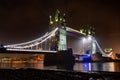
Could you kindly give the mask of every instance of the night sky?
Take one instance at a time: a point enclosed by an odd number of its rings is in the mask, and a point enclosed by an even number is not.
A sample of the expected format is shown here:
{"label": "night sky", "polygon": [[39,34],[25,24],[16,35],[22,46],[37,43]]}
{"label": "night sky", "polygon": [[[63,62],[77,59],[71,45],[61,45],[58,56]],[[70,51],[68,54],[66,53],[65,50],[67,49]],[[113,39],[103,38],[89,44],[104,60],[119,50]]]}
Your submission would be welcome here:
{"label": "night sky", "polygon": [[96,37],[103,49],[106,48],[112,47],[115,52],[119,52],[120,54],[120,9],[119,11],[120,6],[120,2],[117,2],[120,0],[48,0],[50,1],[46,0],[0,0],[0,43],[8,44],[19,43],[27,41],[32,40],[39,37],[45,33],[49,28],[49,16],[50,14],[53,15],[55,14],[56,9],[59,9],[61,13],[66,13],[67,22],[67,26],[74,28],[79,30],[83,26],[88,24],[93,27],[95,28],[96,33]]}

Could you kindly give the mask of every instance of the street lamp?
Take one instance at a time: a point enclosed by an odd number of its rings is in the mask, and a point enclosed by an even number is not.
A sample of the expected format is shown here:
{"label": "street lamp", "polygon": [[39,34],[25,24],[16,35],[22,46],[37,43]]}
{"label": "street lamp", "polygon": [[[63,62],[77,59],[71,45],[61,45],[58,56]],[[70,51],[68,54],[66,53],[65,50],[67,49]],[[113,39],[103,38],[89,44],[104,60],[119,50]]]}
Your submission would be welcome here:
{"label": "street lamp", "polygon": [[82,39],[83,43],[87,40],[86,39],[84,36]]}
{"label": "street lamp", "polygon": [[92,40],[92,36],[88,35],[87,38],[88,41],[91,41]]}

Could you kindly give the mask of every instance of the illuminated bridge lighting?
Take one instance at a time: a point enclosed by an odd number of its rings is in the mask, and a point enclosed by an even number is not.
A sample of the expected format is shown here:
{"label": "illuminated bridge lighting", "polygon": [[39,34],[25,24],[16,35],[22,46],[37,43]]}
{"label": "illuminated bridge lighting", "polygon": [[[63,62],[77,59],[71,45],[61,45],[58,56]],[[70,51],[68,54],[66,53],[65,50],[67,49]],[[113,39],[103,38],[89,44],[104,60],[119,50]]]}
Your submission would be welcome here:
{"label": "illuminated bridge lighting", "polygon": [[71,27],[66,27],[67,31],[75,32],[80,34],[85,35],[85,34],[80,32],[80,31],[70,28]]}
{"label": "illuminated bridge lighting", "polygon": [[[49,33],[47,33],[43,36],[39,38],[28,42],[18,44],[8,45],[4,47],[6,47],[19,48],[27,48],[32,47],[44,42],[48,39],[53,36],[58,29],[59,28],[57,28],[53,30]],[[30,44],[29,46],[27,45]],[[43,40],[43,38],[44,38],[44,39]],[[36,44],[36,42],[37,42],[37,43]],[[31,43],[32,43],[32,44],[31,45]]]}
{"label": "illuminated bridge lighting", "polygon": [[[4,47],[13,48],[27,48],[35,46],[40,44],[44,42],[48,39],[53,36],[58,29],[58,26],[57,28],[48,33],[48,32],[44,35],[41,37],[34,40],[22,43],[18,44],[7,45]],[[67,31],[75,32],[81,34],[79,31],[68,27],[66,27]]]}
{"label": "illuminated bridge lighting", "polygon": [[[3,46],[9,50],[15,50],[19,51],[17,50],[28,51],[34,51],[32,52],[37,51],[39,51],[37,52],[41,51],[41,52],[45,50],[25,50],[27,49],[25,48],[30,48],[30,49],[35,46],[35,47],[38,46],[38,45],[43,43],[52,37],[54,37],[56,32],[58,31],[58,27],[52,30],[52,31],[48,33],[48,32],[41,37],[34,40],[22,43],[9,45],[7,45]],[[108,55],[106,54],[105,53],[102,49],[101,46],[100,46],[95,38],[89,35],[87,36],[83,33],[80,32],[80,31],[73,29],[69,27],[66,27],[66,31],[78,33],[76,34],[80,34],[86,37],[86,38],[85,40],[85,38],[83,38],[83,42],[84,40],[85,42],[87,38],[87,40],[88,41],[90,41],[94,42],[96,46],[95,47],[97,46],[100,51],[101,52],[103,56],[105,56],[109,57],[112,53]],[[47,52],[46,49],[45,51]]]}
{"label": "illuminated bridge lighting", "polygon": [[57,53],[57,51],[53,51],[43,50],[35,50],[23,49],[7,49],[7,51],[17,51],[30,52],[40,52],[53,53]]}

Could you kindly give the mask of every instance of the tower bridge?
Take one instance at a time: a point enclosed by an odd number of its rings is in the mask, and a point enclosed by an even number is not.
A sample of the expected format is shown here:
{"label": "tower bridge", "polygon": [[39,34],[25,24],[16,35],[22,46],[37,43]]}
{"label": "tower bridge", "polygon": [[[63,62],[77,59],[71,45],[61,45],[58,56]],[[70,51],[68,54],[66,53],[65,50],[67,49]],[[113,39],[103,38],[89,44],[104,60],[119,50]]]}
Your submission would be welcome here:
{"label": "tower bridge", "polygon": [[[88,30],[88,28],[80,30],[81,31],[68,27],[66,22],[66,18],[65,14],[61,15],[59,11],[60,10],[57,10],[55,16],[55,17],[50,16],[49,28],[49,32],[47,32],[42,36],[38,38],[27,42],[15,44],[5,45],[3,46],[9,51],[23,51],[30,52],[28,51],[35,52],[45,52],[50,53],[48,52],[52,53],[50,52],[56,53],[58,51],[64,51],[68,49],[70,47],[66,46],[69,45],[67,41],[67,37],[69,33],[70,36],[76,36],[80,38],[83,42],[82,51],[83,49],[83,54],[85,54],[88,49],[89,49],[89,53],[92,54],[96,54],[96,48],[97,46],[100,52],[101,52],[103,56],[109,56],[107,55],[106,55],[102,49],[93,35],[94,35],[94,30],[93,32],[91,26]],[[86,49],[86,47],[84,43],[86,42],[84,41],[89,41],[90,39],[90,43],[88,43],[90,47]],[[81,55],[81,53],[78,54]],[[78,47],[80,47],[79,45]]]}

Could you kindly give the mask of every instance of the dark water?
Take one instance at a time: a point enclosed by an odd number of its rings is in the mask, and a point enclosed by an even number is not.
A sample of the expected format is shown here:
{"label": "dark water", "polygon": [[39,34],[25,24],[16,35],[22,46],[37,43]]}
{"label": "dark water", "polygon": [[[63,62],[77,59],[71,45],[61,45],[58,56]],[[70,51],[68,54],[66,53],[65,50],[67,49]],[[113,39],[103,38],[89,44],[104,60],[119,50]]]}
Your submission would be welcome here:
{"label": "dark water", "polygon": [[82,71],[105,71],[116,72],[120,72],[120,62],[113,62],[99,63],[76,63],[73,65],[57,65],[45,66],[43,61],[39,61],[41,62],[32,63],[28,63],[14,62],[1,62],[0,64],[0,68],[3,69],[16,68],[14,69],[25,68],[29,68],[44,69],[56,69],[54,70],[58,69],[67,70]]}

